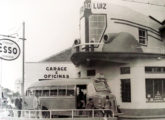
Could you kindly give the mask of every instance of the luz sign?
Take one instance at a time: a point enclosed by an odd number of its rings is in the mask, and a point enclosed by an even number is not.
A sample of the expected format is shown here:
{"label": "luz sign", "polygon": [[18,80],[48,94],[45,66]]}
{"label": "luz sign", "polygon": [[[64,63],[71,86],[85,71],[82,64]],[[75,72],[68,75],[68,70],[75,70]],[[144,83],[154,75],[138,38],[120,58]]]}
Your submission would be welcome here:
{"label": "luz sign", "polygon": [[14,60],[18,58],[20,54],[20,48],[18,44],[12,40],[8,39],[0,39],[0,59],[7,60],[9,61]]}
{"label": "luz sign", "polygon": [[85,3],[84,6],[85,9],[99,9],[106,10],[107,8],[107,4],[102,2],[103,3]]}

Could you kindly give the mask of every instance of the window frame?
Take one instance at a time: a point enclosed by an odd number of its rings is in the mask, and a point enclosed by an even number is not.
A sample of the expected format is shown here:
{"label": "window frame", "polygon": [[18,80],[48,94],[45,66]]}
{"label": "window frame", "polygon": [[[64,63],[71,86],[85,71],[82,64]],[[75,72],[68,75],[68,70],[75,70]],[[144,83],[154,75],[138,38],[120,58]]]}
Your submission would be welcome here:
{"label": "window frame", "polygon": [[[145,90],[146,98],[145,96],[146,100],[146,103],[152,103],[161,102],[165,102],[165,78],[146,78],[145,81]],[[150,80],[152,82],[150,82],[151,84],[147,84],[147,82],[149,83]],[[159,89],[160,91],[158,92],[155,90]],[[160,84],[157,83],[161,82],[160,83]],[[157,87],[160,86],[160,88]],[[152,85],[152,89],[151,87]]]}
{"label": "window frame", "polygon": [[[165,66],[145,66],[144,71],[146,72],[144,73],[151,74],[165,74]],[[148,69],[148,70],[147,71],[147,69]],[[152,70],[149,70],[150,69]],[[160,69],[160,70],[159,71],[159,69]]]}
{"label": "window frame", "polygon": [[[148,31],[146,29],[140,28],[138,30],[138,34],[139,44],[145,46],[149,45],[148,44]],[[144,36],[139,34],[141,33],[139,32],[144,32]],[[140,42],[143,38],[144,40],[145,43]]]}
{"label": "window frame", "polygon": [[[131,74],[131,68],[129,67],[120,67],[120,74]],[[124,71],[124,69],[125,69],[125,70]]]}
{"label": "window frame", "polygon": [[[121,101],[124,103],[131,103],[132,100],[131,95],[131,79],[127,78],[128,79],[121,79]],[[127,83],[127,86],[129,83],[129,88],[125,88]],[[126,82],[125,83],[125,84],[122,83]],[[125,94],[127,95],[124,95]],[[126,98],[125,99],[125,97],[126,97]]]}
{"label": "window frame", "polygon": [[[97,76],[96,75],[96,70],[94,69],[88,69],[87,72],[87,77]],[[90,70],[92,72],[95,72],[91,74],[90,72],[90,76],[89,74]]]}
{"label": "window frame", "polygon": [[[89,36],[89,42],[93,39],[95,38],[90,36],[92,36],[92,35],[96,37],[97,36],[98,38],[99,34],[98,36],[98,31],[97,32],[95,31],[97,33],[93,34],[95,33],[90,34],[90,30],[93,30],[94,30],[94,28],[91,29],[90,26],[90,25],[94,24],[94,21],[96,24],[97,21],[96,20],[92,20],[90,21],[91,18],[90,17],[94,16],[94,17],[98,16],[96,17],[100,16],[104,16],[105,22],[104,20],[105,24],[104,28],[101,28],[103,29],[102,34],[100,32],[101,37],[100,35],[100,39],[96,40],[96,38],[94,42],[96,43],[100,43],[102,39],[107,28],[107,15],[105,14],[91,14],[88,19],[89,23],[88,28],[89,26],[89,34],[88,32]],[[97,30],[101,30],[100,27],[99,28],[95,28],[96,31]],[[103,21],[99,21],[98,23],[103,23]],[[95,45],[96,49],[99,45]]]}

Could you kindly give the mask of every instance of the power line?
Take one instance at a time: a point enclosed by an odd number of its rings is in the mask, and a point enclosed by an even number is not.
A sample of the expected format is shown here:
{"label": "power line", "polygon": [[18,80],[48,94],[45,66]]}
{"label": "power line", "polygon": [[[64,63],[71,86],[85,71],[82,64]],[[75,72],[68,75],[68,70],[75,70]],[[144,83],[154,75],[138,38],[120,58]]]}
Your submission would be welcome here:
{"label": "power line", "polygon": [[17,38],[15,36],[9,35],[0,34],[0,36],[10,38]]}
{"label": "power line", "polygon": [[124,1],[137,3],[145,4],[152,5],[156,6],[165,7],[165,4],[163,5],[151,3],[148,1],[149,2],[144,2],[133,0],[122,0]]}

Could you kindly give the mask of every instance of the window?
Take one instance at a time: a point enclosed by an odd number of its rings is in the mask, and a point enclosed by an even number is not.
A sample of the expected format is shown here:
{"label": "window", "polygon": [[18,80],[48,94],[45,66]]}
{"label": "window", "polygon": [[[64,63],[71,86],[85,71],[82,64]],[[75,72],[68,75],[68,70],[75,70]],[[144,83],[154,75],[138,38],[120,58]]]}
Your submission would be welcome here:
{"label": "window", "polygon": [[151,79],[146,79],[146,101],[149,102],[165,102],[165,79],[161,79],[153,78]]}
{"label": "window", "polygon": [[75,91],[74,93],[75,86],[73,85],[68,85],[67,88],[67,96],[74,96],[74,95]]}
{"label": "window", "polygon": [[[159,31],[160,29],[160,33],[163,41],[165,38],[165,24],[161,27],[160,27]],[[164,20],[164,22],[165,22],[165,21]]]}
{"label": "window", "polygon": [[78,75],[79,79],[81,76],[81,72],[79,70]]}
{"label": "window", "polygon": [[56,96],[57,94],[57,89],[53,89],[55,90],[51,90],[50,93],[51,96]]}
{"label": "window", "polygon": [[89,16],[89,38],[90,42],[92,40],[94,40],[94,42],[100,42],[100,40],[106,28],[106,15],[95,15],[97,14]]}
{"label": "window", "polygon": [[49,96],[49,90],[43,90],[43,96]]}
{"label": "window", "polygon": [[139,43],[143,45],[147,45],[147,30],[143,29],[139,29]]}
{"label": "window", "polygon": [[59,89],[59,96],[65,96],[66,94],[66,89]]}
{"label": "window", "polygon": [[165,67],[145,67],[145,73],[165,73]]}
{"label": "window", "polygon": [[85,42],[85,34],[86,36],[85,31],[85,18],[83,17],[80,21],[80,33],[81,43],[84,44]]}
{"label": "window", "polygon": [[96,75],[96,71],[94,70],[87,70],[87,76],[95,76]]}
{"label": "window", "polygon": [[27,96],[31,96],[32,95],[32,91],[31,90],[27,90]]}
{"label": "window", "polygon": [[121,67],[120,70],[120,74],[130,74],[130,67]]}
{"label": "window", "polygon": [[67,96],[74,96],[74,90],[67,90]]}
{"label": "window", "polygon": [[36,90],[35,95],[40,96],[41,96],[42,92],[41,90]]}
{"label": "window", "polygon": [[121,79],[121,94],[122,102],[131,102],[131,88],[130,79]]}

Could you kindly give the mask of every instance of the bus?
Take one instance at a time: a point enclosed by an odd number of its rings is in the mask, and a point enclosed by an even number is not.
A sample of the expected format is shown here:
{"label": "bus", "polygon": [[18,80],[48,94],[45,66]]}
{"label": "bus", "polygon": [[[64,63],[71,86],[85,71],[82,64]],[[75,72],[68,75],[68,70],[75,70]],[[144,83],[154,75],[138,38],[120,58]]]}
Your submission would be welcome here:
{"label": "bus", "polygon": [[[86,113],[91,111],[92,110],[87,110],[86,107],[87,104],[89,99],[92,99],[94,104],[94,110],[93,115],[96,116],[103,117],[104,115],[104,110],[98,110],[101,109],[105,109],[103,108],[105,101],[106,97],[108,96],[111,103],[111,107],[110,112],[112,112],[114,117],[115,116],[119,115],[118,112],[117,104],[115,96],[112,93],[106,79],[103,77],[97,77],[99,78],[87,79],[77,79],[65,79],[51,80],[47,80],[39,81],[29,86],[26,92],[25,102],[26,102],[28,107],[25,109],[35,109],[32,103],[33,100],[35,96],[39,96],[38,97],[40,104],[42,110],[60,110],[55,112],[51,113],[52,116],[59,117],[68,117],[72,114],[68,111],[71,110],[75,110],[74,112],[75,116],[83,116],[90,117]],[[31,100],[27,99],[31,98]]]}

